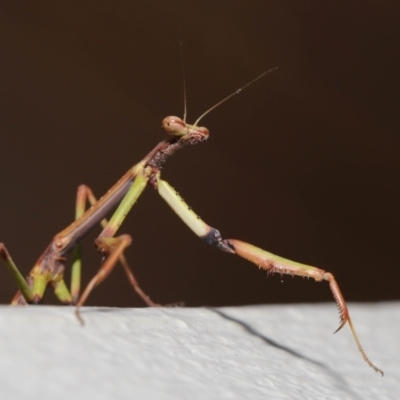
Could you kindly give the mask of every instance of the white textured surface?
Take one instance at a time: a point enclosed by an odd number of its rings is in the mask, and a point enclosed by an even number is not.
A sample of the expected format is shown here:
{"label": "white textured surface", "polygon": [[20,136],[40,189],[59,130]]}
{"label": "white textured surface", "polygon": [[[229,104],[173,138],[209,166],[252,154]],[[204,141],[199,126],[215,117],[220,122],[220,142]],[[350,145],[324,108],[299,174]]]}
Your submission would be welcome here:
{"label": "white textured surface", "polygon": [[383,379],[365,364],[358,352],[347,327],[334,336],[338,316],[333,304],[312,305],[256,306],[214,309],[200,308],[117,309],[83,308],[86,325],[81,328],[70,307],[0,307],[0,398],[9,400],[18,399],[158,399],[378,399],[400,399],[400,303],[383,303],[370,305],[350,304],[350,310],[361,340],[368,355],[385,373]]}

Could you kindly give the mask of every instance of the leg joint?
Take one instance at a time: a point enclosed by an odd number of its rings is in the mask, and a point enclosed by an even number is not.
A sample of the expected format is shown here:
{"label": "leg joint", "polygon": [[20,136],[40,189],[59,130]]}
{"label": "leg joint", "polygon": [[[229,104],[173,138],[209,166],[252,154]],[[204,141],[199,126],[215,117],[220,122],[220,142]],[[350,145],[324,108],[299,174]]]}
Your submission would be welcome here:
{"label": "leg joint", "polygon": [[209,231],[206,235],[202,236],[202,238],[205,242],[213,247],[219,248],[220,250],[231,253],[235,253],[235,252],[232,247],[228,241],[222,239],[220,232],[216,229],[210,227]]}

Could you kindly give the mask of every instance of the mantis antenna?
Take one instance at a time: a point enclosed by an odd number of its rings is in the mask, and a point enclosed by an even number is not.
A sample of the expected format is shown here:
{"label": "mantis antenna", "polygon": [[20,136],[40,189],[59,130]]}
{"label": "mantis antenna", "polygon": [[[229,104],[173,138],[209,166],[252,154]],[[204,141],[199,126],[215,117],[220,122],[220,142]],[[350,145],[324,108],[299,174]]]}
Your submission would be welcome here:
{"label": "mantis antenna", "polygon": [[186,87],[185,70],[183,58],[183,44],[181,39],[180,44],[180,48],[181,62],[182,72],[183,82],[184,108],[184,113],[183,120],[186,124],[187,110],[187,100]]}
{"label": "mantis antenna", "polygon": [[[280,67],[274,67],[264,72],[246,84],[229,95],[220,101],[210,108],[199,117],[193,125],[197,126],[199,122],[203,117],[216,108],[234,96],[240,94],[242,90],[243,90],[251,85],[263,77],[267,74],[274,71],[278,69]],[[185,95],[185,115],[186,117],[186,93]]]}

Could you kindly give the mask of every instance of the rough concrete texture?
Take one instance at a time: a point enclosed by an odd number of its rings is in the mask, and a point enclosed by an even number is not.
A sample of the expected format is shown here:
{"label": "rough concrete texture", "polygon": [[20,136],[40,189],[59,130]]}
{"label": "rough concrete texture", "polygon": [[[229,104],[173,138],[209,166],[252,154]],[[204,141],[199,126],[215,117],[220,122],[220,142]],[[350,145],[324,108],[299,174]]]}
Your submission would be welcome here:
{"label": "rough concrete texture", "polygon": [[400,303],[378,303],[368,305],[351,303],[350,311],[364,348],[372,360],[386,372],[383,378],[364,363],[346,326],[339,334],[331,335],[337,326],[337,315],[333,304],[256,306],[217,308],[181,308],[133,309],[85,308],[81,311],[86,323],[83,327],[77,322],[72,307],[0,307],[0,398],[9,400],[18,399],[147,399],[292,399],[398,399],[400,391]]}

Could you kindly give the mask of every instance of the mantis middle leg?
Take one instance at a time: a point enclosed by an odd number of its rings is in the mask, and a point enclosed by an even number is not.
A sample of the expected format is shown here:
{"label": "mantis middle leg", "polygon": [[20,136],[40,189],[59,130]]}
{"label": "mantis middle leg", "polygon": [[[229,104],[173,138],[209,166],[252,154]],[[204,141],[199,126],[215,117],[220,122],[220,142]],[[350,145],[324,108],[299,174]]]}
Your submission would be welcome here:
{"label": "mantis middle leg", "polygon": [[[98,250],[103,256],[104,261],[98,271],[88,284],[76,304],[76,314],[80,322],[84,323],[80,315],[80,307],[84,304],[92,290],[104,280],[114,268],[118,261],[120,261],[126,273],[128,278],[134,289],[145,302],[149,306],[160,306],[154,302],[150,298],[140,287],[137,280],[128,264],[124,255],[125,249],[130,246],[132,240],[130,235],[124,234],[116,237],[114,236],[127,214],[141,194],[147,184],[149,177],[144,175],[138,174],[131,188],[121,202],[109,221],[104,219],[100,222],[104,228],[99,237],[95,240],[95,244]],[[87,198],[95,203],[96,199],[92,196]]]}
{"label": "mantis middle leg", "polygon": [[[108,266],[103,264],[97,274],[91,279],[90,289],[86,288],[85,295],[80,300],[79,295],[80,295],[81,271],[81,246],[80,242],[74,251],[74,253],[71,276],[71,293],[73,304],[77,304],[79,299],[81,304],[83,304],[87,298],[91,290],[103,280],[113,268],[117,261],[113,263],[108,262]],[[143,291],[138,282],[123,253],[123,252],[131,243],[131,238],[129,235],[125,235],[120,241],[115,237],[111,246],[119,242],[123,243],[123,244],[117,253],[119,256],[118,260],[123,267],[129,281],[133,288],[136,292],[148,306],[158,306],[158,304],[153,302],[147,294]],[[87,202],[92,206],[96,204],[97,200],[89,186],[81,185],[78,189],[76,205],[76,218],[80,218],[84,214]],[[106,245],[98,239],[96,244],[104,253]],[[109,222],[104,218],[100,223],[104,230]],[[108,271],[106,276],[104,270]],[[110,248],[107,249],[110,253]]]}

